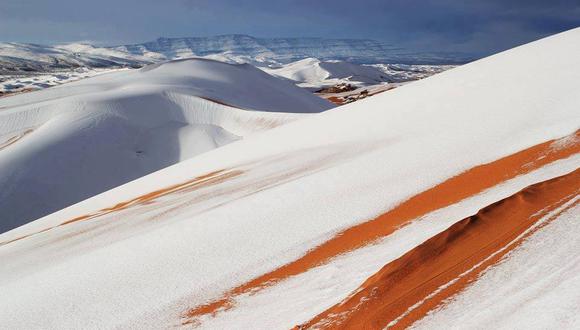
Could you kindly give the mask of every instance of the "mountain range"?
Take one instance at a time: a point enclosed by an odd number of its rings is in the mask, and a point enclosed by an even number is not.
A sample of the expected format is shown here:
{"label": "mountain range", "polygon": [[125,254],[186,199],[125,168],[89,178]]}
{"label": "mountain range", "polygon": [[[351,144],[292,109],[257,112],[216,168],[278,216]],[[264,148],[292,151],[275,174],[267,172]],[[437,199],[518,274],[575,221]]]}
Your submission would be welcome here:
{"label": "mountain range", "polygon": [[0,43],[0,75],[50,71],[83,67],[94,68],[121,67],[137,67],[156,62],[193,57],[204,57],[234,63],[249,63],[258,66],[274,67],[311,57],[323,60],[340,60],[356,63],[376,64],[381,63],[422,64],[456,64],[471,61],[473,57],[466,54],[452,53],[424,53],[412,52],[386,43],[373,40],[305,38],[257,38],[245,35],[224,35],[212,37],[180,38],[160,38],[154,41],[137,44],[100,47],[88,44],[75,43],[60,45],[44,45],[20,43]]}
{"label": "mountain range", "polygon": [[246,56],[267,62],[272,61],[287,63],[311,57],[317,58],[321,60],[340,60],[358,63],[372,64],[379,63],[428,64],[453,64],[464,63],[474,58],[465,54],[455,53],[424,53],[414,52],[382,42],[366,39],[335,39],[313,38],[256,38],[251,36],[235,34],[210,37],[180,38],[160,38],[154,41],[137,44],[112,47],[112,49],[136,55],[154,58],[172,59],[196,56],[202,57],[222,54],[228,56]]}

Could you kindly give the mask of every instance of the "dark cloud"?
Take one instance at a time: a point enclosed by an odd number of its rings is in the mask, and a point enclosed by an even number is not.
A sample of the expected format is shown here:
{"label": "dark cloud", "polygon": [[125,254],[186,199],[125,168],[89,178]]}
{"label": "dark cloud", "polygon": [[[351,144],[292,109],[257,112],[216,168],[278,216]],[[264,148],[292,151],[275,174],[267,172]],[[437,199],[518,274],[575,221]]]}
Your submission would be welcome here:
{"label": "dark cloud", "polygon": [[309,36],[378,39],[418,50],[471,52],[483,55],[495,52],[551,34],[580,26],[580,1],[572,0],[377,0],[356,1],[352,0],[315,1],[307,0],[257,0],[253,1],[235,0],[107,0],[93,1],[65,0],[0,0],[0,40],[47,43],[81,40],[93,40],[107,44],[138,42],[165,36],[203,36],[234,33],[248,34],[261,37],[290,36],[305,37]]}

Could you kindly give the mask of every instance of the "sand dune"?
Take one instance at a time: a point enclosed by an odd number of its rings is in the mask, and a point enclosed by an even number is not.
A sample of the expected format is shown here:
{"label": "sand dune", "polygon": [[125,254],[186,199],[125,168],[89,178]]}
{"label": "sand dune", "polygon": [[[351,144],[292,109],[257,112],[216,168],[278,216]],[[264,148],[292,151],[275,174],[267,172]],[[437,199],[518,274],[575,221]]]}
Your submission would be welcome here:
{"label": "sand dune", "polygon": [[493,162],[475,167],[407,200],[388,212],[374,219],[349,228],[344,231],[338,233],[332,238],[308,252],[300,258],[269,273],[263,275],[227,293],[225,297],[208,304],[192,308],[186,312],[186,323],[191,322],[201,315],[214,313],[218,310],[233,307],[232,297],[238,295],[255,292],[286,278],[305,272],[339,255],[372,243],[379,239],[392,233],[413,220],[426,214],[453,204],[512,178],[532,171],[560,159],[564,159],[580,152],[580,143],[563,143],[563,141],[575,141],[580,138],[580,131],[575,134],[555,141],[549,141]]}
{"label": "sand dune", "polygon": [[[256,87],[234,85],[225,98],[215,97],[223,80],[242,82],[248,66],[236,67],[240,72],[199,89],[187,89],[189,82],[214,73],[213,62],[195,62],[203,68],[197,77],[180,76],[187,61],[170,68],[153,67],[135,74],[155,78],[144,86],[137,80],[127,86],[122,75],[100,75],[113,90],[96,91],[90,80],[36,93],[2,99],[7,114],[17,113],[12,102],[27,101],[27,115],[13,122],[44,125],[0,151],[5,154],[44,138],[38,133],[47,130],[44,106],[58,102],[64,92],[70,102],[89,89],[97,96],[116,96],[104,116],[128,117],[148,127],[160,119],[156,110],[170,104],[186,123],[205,125],[198,136],[217,136],[225,131],[244,138],[214,148],[1,234],[0,239],[0,319],[6,328],[128,328],[287,329],[301,324],[358,328],[361,322],[370,328],[387,325],[438,328],[452,326],[455,319],[480,329],[489,323],[498,328],[529,327],[530,314],[549,307],[543,327],[577,328],[578,260],[578,170],[580,166],[580,145],[577,83],[580,79],[580,28],[477,61],[367,99],[316,114],[268,113],[267,109],[292,111],[285,95],[273,91],[272,99],[246,98],[235,92]],[[539,236],[550,243],[545,250],[534,240]],[[496,311],[488,315],[472,306]],[[496,306],[507,307],[502,318]],[[373,299],[373,287],[378,295],[386,299]],[[79,177],[103,180],[99,175]],[[8,140],[22,131],[4,136]],[[99,169],[104,164],[88,162]],[[429,282],[423,278],[439,274]],[[500,278],[487,278],[499,272]],[[536,290],[529,293],[530,282]]]}
{"label": "sand dune", "polygon": [[[388,264],[362,284],[348,299],[334,306],[316,317],[301,328],[335,328],[404,329],[478,278],[479,274],[500,261],[508,253],[528,237],[551,221],[557,220],[559,214],[579,203],[576,198],[580,192],[580,169],[564,176],[533,185],[510,197],[495,203],[483,209],[473,216],[458,222],[446,230],[413,249],[400,258]],[[555,210],[559,211],[555,214],[550,213]]]}
{"label": "sand dune", "polygon": [[0,187],[0,208],[4,214],[0,222],[0,232],[11,229],[97,194],[202,153],[241,139],[251,134],[278,126],[298,118],[300,113],[318,112],[331,108],[331,104],[290,84],[271,77],[257,69],[246,65],[232,65],[214,61],[197,59],[152,65],[139,70],[113,73],[37,92],[0,99]]}

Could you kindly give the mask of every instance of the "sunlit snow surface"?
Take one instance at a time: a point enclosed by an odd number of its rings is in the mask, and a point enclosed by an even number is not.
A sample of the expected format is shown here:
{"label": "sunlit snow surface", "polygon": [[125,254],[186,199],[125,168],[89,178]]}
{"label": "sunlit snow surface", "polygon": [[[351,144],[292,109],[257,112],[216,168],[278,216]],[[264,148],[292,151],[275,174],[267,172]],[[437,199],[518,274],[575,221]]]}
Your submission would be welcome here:
{"label": "sunlit snow surface", "polygon": [[295,82],[298,86],[315,90],[339,84],[351,84],[358,87],[385,84],[398,84],[408,82],[425,78],[452,68],[455,66],[449,65],[417,65],[383,64],[366,65],[346,62],[344,61],[324,61],[314,58],[308,58],[274,68],[262,67],[262,70],[275,76],[283,78]]}
{"label": "sunlit snow surface", "polygon": [[[450,329],[547,329],[551,328],[574,329],[580,327],[580,317],[577,310],[580,305],[580,247],[580,227],[578,223],[580,212],[578,196],[565,206],[577,205],[566,210],[540,231],[527,239],[525,243],[510,253],[505,261],[485,272],[477,281],[439,310],[436,310],[414,325],[412,329],[434,329],[444,327]],[[554,215],[549,213],[546,218]]]}
{"label": "sunlit snow surface", "polygon": [[45,73],[33,73],[26,75],[0,75],[0,96],[4,95],[8,95],[16,93],[27,92],[38,90],[63,84],[95,76],[100,74],[117,71],[123,69],[94,69],[81,68],[74,70],[68,70]]}
{"label": "sunlit snow surface", "polygon": [[315,113],[331,108],[331,104],[287,82],[272,77],[249,65],[232,65],[209,60],[196,59],[157,64],[134,70],[111,73],[35,92],[0,98],[0,210],[4,211],[0,224],[0,231],[5,231],[152,172],[252,134],[296,119],[299,113]]}
{"label": "sunlit snow surface", "polygon": [[[99,195],[0,235],[0,285],[0,319],[6,328],[158,328],[179,326],[187,309],[217,299],[228,290],[290,262],[343,230],[381,214],[407,199],[473,167],[490,162],[544,142],[571,135],[580,127],[578,83],[580,62],[580,28],[481,60],[352,104],[296,120],[202,154]],[[238,310],[215,314],[217,319],[203,319],[202,325],[229,328],[282,328],[308,320],[329,305],[336,304],[363,279],[383,265],[366,252],[377,248],[387,259],[397,257],[432,234],[480,207],[512,193],[526,184],[563,174],[580,166],[577,155],[513,180],[438,212],[447,213],[445,225],[423,228],[437,217],[432,214],[374,245],[350,253],[250,297],[241,297]],[[272,312],[276,317],[266,319],[271,311],[254,304],[273,301],[271,293],[284,287],[282,300],[299,307]],[[572,278],[565,288],[571,303],[579,295]],[[302,295],[302,284],[313,286],[317,295]],[[233,97],[222,102],[243,107],[242,100]],[[569,243],[561,247],[576,256],[576,245]],[[469,307],[462,303],[450,313]],[[155,85],[169,83],[161,78]],[[498,319],[498,326],[510,326]],[[338,276],[353,269],[353,274]],[[148,193],[158,197],[147,200]]]}

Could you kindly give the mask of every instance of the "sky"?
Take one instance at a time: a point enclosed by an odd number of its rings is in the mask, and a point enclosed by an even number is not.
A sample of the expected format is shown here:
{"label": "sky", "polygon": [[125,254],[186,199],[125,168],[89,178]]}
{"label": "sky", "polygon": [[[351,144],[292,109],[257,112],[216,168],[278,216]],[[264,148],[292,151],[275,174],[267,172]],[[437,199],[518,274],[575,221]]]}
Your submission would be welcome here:
{"label": "sky", "polygon": [[580,0],[331,0],[143,0],[0,0],[0,41],[51,44],[82,41],[100,45],[114,45],[145,42],[161,37],[208,36],[226,34],[246,34],[258,37],[310,37],[375,39],[417,51],[444,52],[461,52],[480,55],[490,54],[552,34],[580,26]]}

